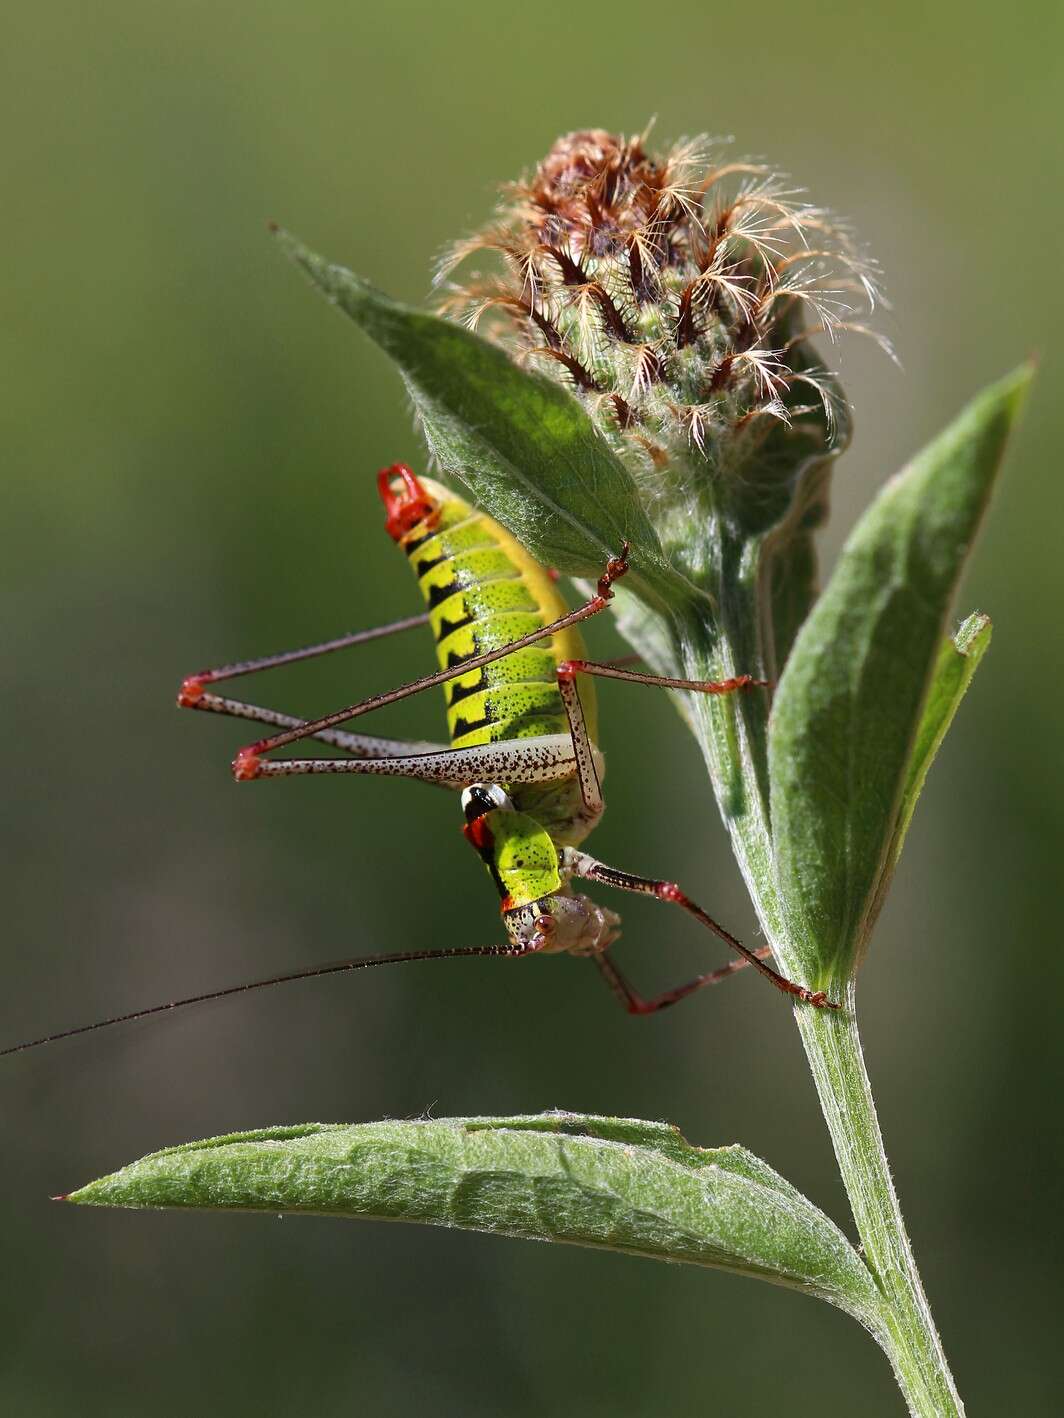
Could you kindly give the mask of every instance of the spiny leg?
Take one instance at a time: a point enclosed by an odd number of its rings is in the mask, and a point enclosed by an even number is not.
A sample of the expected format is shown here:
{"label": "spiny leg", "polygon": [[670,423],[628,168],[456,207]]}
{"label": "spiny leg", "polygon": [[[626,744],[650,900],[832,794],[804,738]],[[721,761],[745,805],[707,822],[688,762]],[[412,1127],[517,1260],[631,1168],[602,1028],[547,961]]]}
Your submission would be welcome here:
{"label": "spiny leg", "polygon": [[[349,733],[339,730],[321,730],[314,738],[349,753],[360,759],[391,759],[416,754],[434,754],[448,751],[446,745],[429,741],[412,741]],[[305,720],[276,710],[220,696],[203,691],[189,707],[199,710],[259,722],[280,728],[297,728],[305,724]]]}
{"label": "spiny leg", "polygon": [[570,665],[578,662],[566,662],[557,668],[557,685],[568,720],[577,774],[585,811],[594,821],[601,814],[604,808],[600,781],[594,759],[594,748],[590,739],[575,677],[575,670],[570,670]]}
{"label": "spiny leg", "polygon": [[[651,1014],[670,1006],[703,988],[717,983],[748,967],[749,962],[744,958],[734,960],[716,970],[698,976],[684,984],[646,999],[639,995],[609,956],[605,953],[593,957],[595,964],[615,995],[629,1013],[637,1015]],[[765,946],[751,952],[760,959],[765,959],[771,952],[771,947]]]}
{"label": "spiny leg", "polygon": [[[676,884],[617,871],[574,849],[567,849],[566,862],[576,875],[679,904],[743,957],[731,967],[702,976],[677,989],[642,1002],[613,964],[601,956],[597,957],[601,971],[632,1013],[646,1013],[666,1006],[748,964],[754,966],[782,991],[815,1005],[837,1008],[822,992],[812,992],[779,974],[764,962],[770,948],[751,951],[684,894]],[[603,807],[600,784],[576,682],[578,672],[661,687],[689,690],[709,694],[722,694],[765,684],[746,674],[723,681],[691,681],[630,671],[614,664],[578,660],[563,662],[558,668],[558,684],[568,718],[583,801],[589,813],[599,814]]]}
{"label": "spiny leg", "polygon": [[[177,706],[251,720],[286,730],[302,728],[308,721],[282,712],[207,692],[206,685],[321,656],[427,624],[430,616],[425,612],[383,625],[353,632],[307,646],[231,663],[199,672],[184,679],[177,698]],[[444,750],[445,745],[424,741],[405,741],[325,729],[314,734],[315,739],[362,758],[393,758],[414,753],[432,753]]]}
{"label": "spiny leg", "polygon": [[198,707],[206,685],[320,656],[429,623],[429,615],[425,612],[383,625],[354,632],[308,646],[236,662],[202,671],[188,677],[183,681],[177,702],[180,707]]}
{"label": "spiny leg", "polygon": [[453,788],[464,788],[477,782],[540,783],[570,777],[574,770],[571,738],[567,733],[428,753],[348,760],[327,758],[261,760],[254,752],[241,751],[234,762],[234,773],[239,781],[252,778],[323,774],[354,774],[395,776],[436,783]]}
{"label": "spiny leg", "polygon": [[657,687],[687,690],[709,694],[723,694],[746,688],[764,686],[766,682],[744,675],[721,681],[696,681],[652,675],[623,668],[622,662],[598,662],[582,660],[570,660],[561,662],[557,668],[558,688],[568,717],[583,802],[588,813],[598,815],[604,807],[593,750],[587,730],[576,680],[578,674],[593,675]]}
{"label": "spiny leg", "polygon": [[669,688],[713,695],[722,695],[742,689],[768,686],[768,681],[760,680],[746,674],[719,681],[702,681],[660,676],[631,670],[624,667],[627,663],[640,657],[627,656],[610,662],[579,660],[564,661],[558,667],[558,674],[570,679],[578,673],[664,688]]}
{"label": "spiny leg", "polygon": [[610,558],[597,584],[596,594],[581,606],[547,625],[500,647],[462,660],[456,664],[386,692],[376,695],[316,720],[261,740],[240,750],[234,763],[234,773],[238,779],[255,778],[266,765],[260,760],[263,754],[306,737],[310,737],[361,715],[447,682],[522,649],[600,613],[612,598],[611,585],[626,573],[628,544],[624,543],[620,556]]}
{"label": "spiny leg", "polygon": [[745,946],[684,893],[676,883],[637,875],[609,867],[583,852],[568,847],[565,852],[563,867],[582,879],[597,881],[628,891],[652,896],[659,900],[676,904],[698,920],[776,986],[781,992],[792,995],[804,1002],[818,1007],[839,1008],[823,991],[811,991],[778,973],[763,960],[758,953]]}

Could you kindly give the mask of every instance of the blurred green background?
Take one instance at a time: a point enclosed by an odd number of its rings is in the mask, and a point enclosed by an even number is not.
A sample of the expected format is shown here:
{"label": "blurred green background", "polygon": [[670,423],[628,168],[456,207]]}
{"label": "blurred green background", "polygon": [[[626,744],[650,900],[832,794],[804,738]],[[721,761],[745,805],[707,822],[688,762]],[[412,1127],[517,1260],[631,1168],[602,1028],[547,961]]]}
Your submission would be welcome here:
{"label": "blurred green background", "polygon": [[[710,5],[392,4],[42,2],[7,9],[0,63],[4,180],[2,319],[5,958],[0,1041],[354,952],[493,940],[499,932],[494,892],[457,832],[457,805],[414,784],[319,779],[234,788],[226,764],[246,729],[173,710],[179,677],[201,666],[371,625],[418,608],[408,570],[385,537],[370,475],[384,462],[422,459],[397,377],[284,263],[263,230],[271,216],[404,298],[422,299],[438,248],[486,218],[495,184],[536,161],[559,131],[586,125],[735,134],[738,152],[768,155],[852,221],[885,265],[903,374],[857,340],[840,355],[858,435],[838,474],[828,559],[871,491],[982,385],[1037,350],[1042,375],[958,610],[984,608],[996,621],[994,646],[932,777],[864,974],[861,1018],[889,1151],[937,1321],[972,1413],[1050,1413],[1059,1398],[1060,1013],[1063,982],[1056,891],[1063,840],[1059,747],[1061,566],[1059,160],[1064,29],[1058,4]],[[752,977],[648,1021],[629,1021],[582,962],[550,960],[515,967],[468,961],[303,985],[12,1060],[0,1070],[4,1151],[0,1405],[17,1414],[899,1414],[887,1362],[852,1321],[816,1302],[750,1281],[615,1256],[412,1228],[256,1217],[76,1212],[46,1199],[162,1144],[268,1123],[569,1108],[673,1119],[697,1144],[743,1141],[846,1225],[849,1217],[788,1008]],[[707,796],[695,746],[657,696],[608,685],[602,692],[610,809],[594,847],[619,865],[678,877],[748,939],[756,927]],[[266,681],[255,694],[299,712],[321,712],[429,667],[429,643],[414,635]],[[705,940],[652,905],[627,903],[623,959],[648,988],[702,966]],[[436,699],[391,715],[396,732],[440,733]]]}

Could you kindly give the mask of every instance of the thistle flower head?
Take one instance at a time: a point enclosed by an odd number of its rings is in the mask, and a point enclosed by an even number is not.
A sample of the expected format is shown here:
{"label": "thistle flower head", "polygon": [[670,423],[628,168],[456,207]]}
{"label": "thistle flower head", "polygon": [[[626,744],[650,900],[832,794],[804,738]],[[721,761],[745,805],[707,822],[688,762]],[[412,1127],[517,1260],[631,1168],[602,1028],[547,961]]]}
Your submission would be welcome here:
{"label": "thistle flower head", "polygon": [[[503,342],[520,360],[535,361],[573,388],[605,435],[633,462],[670,478],[677,467],[722,473],[741,469],[755,449],[781,425],[818,439],[826,452],[836,443],[842,403],[832,376],[806,341],[851,327],[857,304],[875,305],[875,270],[838,223],[802,198],[762,164],[722,159],[720,145],[704,139],[682,141],[662,156],[647,151],[643,136],[630,138],[590,129],[559,138],[533,174],[507,188],[491,226],[451,248],[438,276],[445,311]],[[466,273],[468,262],[479,255],[492,258],[493,271]]]}

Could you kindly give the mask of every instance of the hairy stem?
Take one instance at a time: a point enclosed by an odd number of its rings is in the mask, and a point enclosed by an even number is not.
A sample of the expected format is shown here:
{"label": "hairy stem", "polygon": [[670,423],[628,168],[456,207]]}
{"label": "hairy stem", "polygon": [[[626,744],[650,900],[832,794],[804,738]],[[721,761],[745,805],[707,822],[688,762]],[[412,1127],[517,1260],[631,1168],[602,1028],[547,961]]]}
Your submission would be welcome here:
{"label": "hairy stem", "polygon": [[[919,1418],[947,1418],[964,1413],[925,1295],[890,1174],[858,1032],[852,980],[829,991],[835,999],[844,990],[843,1008],[836,1012],[797,1005],[796,1018],[868,1266],[882,1298],[881,1314],[868,1327],[887,1355],[911,1414]],[[818,989],[828,982],[801,979],[799,958],[790,948],[774,874],[767,794],[761,756],[767,720],[767,699],[748,694],[741,705],[695,695],[691,710],[719,804],[732,838],[733,848],[767,938],[784,973]],[[725,634],[712,635],[690,619],[677,629],[673,645],[690,678],[717,678],[749,670],[757,653],[754,635],[740,625],[728,626],[729,613],[740,611],[742,602],[721,600]],[[746,647],[738,658],[732,649],[737,643]]]}
{"label": "hairy stem", "polygon": [[794,1011],[863,1248],[864,1258],[883,1297],[886,1335],[879,1337],[891,1363],[912,1415],[963,1415],[964,1408],[950,1372],[919,1275],[890,1173],[862,1051],[854,1005],[854,982],[849,983],[844,1008],[838,1012],[799,1007]]}

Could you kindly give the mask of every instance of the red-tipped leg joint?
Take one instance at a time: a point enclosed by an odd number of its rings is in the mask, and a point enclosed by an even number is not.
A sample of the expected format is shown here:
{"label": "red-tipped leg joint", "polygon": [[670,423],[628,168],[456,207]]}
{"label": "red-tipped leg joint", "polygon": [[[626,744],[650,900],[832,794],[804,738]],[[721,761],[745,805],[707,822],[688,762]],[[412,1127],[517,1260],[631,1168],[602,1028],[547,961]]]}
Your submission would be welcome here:
{"label": "red-tipped leg joint", "polygon": [[577,674],[584,670],[586,662],[581,660],[567,660],[559,663],[556,668],[556,675],[558,679],[567,680],[573,680]]}
{"label": "red-tipped leg joint", "polygon": [[722,694],[749,688],[769,688],[770,681],[757,679],[747,673],[722,681],[708,682],[705,687],[707,693]]}
{"label": "red-tipped leg joint", "polygon": [[677,904],[691,911],[706,923],[711,924],[713,929],[739,951],[748,963],[761,970],[772,980],[781,991],[805,1003],[822,1008],[839,1009],[840,1005],[830,1000],[824,991],[812,991],[780,975],[769,967],[759,962],[763,955],[762,951],[749,951],[715,925],[686,895],[675,882],[657,882],[654,887],[656,897],[660,900]]}
{"label": "red-tipped leg joint", "polygon": [[626,539],[622,544],[620,555],[609,559],[603,574],[599,579],[597,585],[597,596],[604,600],[612,599],[611,587],[614,582],[624,576],[629,569],[628,554],[631,546]]}
{"label": "red-tipped leg joint", "polygon": [[255,745],[239,750],[231,765],[234,779],[239,782],[253,780],[261,775],[261,759]]}
{"label": "red-tipped leg joint", "polygon": [[799,997],[805,1002],[814,1006],[836,1010],[841,1009],[841,1004],[829,999],[824,991],[813,992],[806,990],[802,990]]}
{"label": "red-tipped leg joint", "polygon": [[182,683],[176,700],[178,707],[195,707],[202,697],[205,691],[205,680],[203,676],[197,675],[188,676]]}

